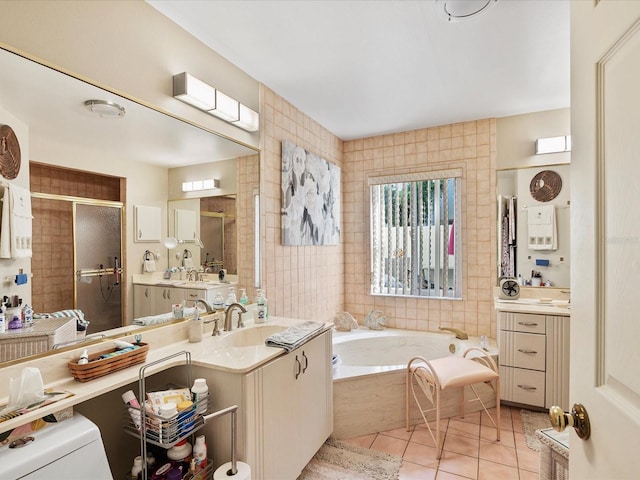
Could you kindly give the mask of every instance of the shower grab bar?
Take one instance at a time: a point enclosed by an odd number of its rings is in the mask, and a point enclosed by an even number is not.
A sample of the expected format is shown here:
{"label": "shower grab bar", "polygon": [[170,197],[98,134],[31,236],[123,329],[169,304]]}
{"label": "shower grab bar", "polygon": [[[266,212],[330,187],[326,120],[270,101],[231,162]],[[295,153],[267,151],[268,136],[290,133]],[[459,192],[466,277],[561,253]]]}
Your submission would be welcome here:
{"label": "shower grab bar", "polygon": [[120,274],[124,273],[124,269],[121,267],[117,269],[112,268],[94,269],[78,270],[75,272],[76,276],[81,277],[93,277],[107,275],[114,275],[116,272]]}

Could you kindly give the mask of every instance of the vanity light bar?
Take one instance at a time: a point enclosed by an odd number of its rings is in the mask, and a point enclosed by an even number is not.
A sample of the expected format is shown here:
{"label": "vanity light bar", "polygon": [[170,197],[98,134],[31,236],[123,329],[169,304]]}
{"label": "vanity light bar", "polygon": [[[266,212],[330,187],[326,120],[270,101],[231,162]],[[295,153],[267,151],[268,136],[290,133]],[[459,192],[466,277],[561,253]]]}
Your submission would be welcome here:
{"label": "vanity light bar", "polygon": [[190,181],[186,182],[182,182],[182,191],[185,192],[199,191],[203,190],[218,189],[220,188],[220,179],[206,179],[204,180]]}
{"label": "vanity light bar", "polygon": [[185,72],[173,75],[173,97],[195,107],[247,131],[254,132],[259,130],[259,114],[238,101],[200,80]]}
{"label": "vanity light bar", "polygon": [[571,136],[561,136],[557,137],[540,138],[536,140],[535,149],[535,155],[552,153],[569,152],[571,151]]}

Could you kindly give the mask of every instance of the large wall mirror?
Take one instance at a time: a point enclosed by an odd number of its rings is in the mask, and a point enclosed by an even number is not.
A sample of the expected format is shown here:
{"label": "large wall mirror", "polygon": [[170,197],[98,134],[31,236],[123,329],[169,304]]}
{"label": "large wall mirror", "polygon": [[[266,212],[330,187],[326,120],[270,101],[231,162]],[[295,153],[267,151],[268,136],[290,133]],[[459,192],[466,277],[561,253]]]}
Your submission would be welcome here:
{"label": "large wall mirror", "polygon": [[535,167],[504,170],[497,171],[498,215],[498,277],[513,276],[519,278],[523,285],[570,288],[570,164],[560,164]]}
{"label": "large wall mirror", "polygon": [[[135,205],[159,207],[163,210],[161,237],[169,235],[167,218],[169,200],[175,199],[171,192],[171,184],[183,168],[204,169],[219,162],[238,163],[246,170],[259,171],[258,166],[246,167],[248,162],[259,163],[259,152],[253,148],[236,142],[163,113],[125,97],[120,96],[6,50],[0,48],[0,124],[8,123],[3,117],[17,119],[29,131],[23,149],[22,168],[27,168],[31,159],[42,165],[50,164],[62,167],[126,178],[128,197],[122,199],[127,218],[123,248],[126,305],[131,312],[133,300],[131,281],[132,275],[142,273],[142,255],[145,249],[161,253],[161,258],[166,259],[166,251],[160,242],[134,242],[132,228]],[[113,99],[126,110],[125,118],[102,118],[85,109],[84,102],[90,99]],[[242,207],[227,215],[241,225],[253,224],[256,217],[251,209],[259,180],[254,173],[247,200]],[[250,286],[255,284],[253,255],[247,259],[248,265],[242,265],[242,257],[234,260],[238,274],[248,276],[239,280]],[[152,179],[136,174],[145,170],[136,166],[138,162],[145,165],[153,164],[163,173]],[[118,173],[109,167],[98,168],[99,162],[106,166],[110,158],[131,159]],[[0,260],[0,274],[4,276],[12,273],[13,263],[9,260]],[[152,183],[163,176],[165,180],[158,187],[163,193],[154,195]],[[52,251],[48,261],[57,262],[58,252]],[[150,192],[147,198],[153,198],[151,202],[143,200],[143,192]],[[68,274],[71,279],[76,276],[72,269]],[[159,266],[163,268],[168,262],[163,259]],[[57,157],[49,161],[49,152]],[[216,196],[203,192],[202,197]],[[249,250],[258,251],[253,244]],[[227,234],[226,243],[232,241]],[[8,286],[4,294],[11,293]],[[40,293],[33,291],[31,297]],[[65,157],[61,152],[70,152]]]}

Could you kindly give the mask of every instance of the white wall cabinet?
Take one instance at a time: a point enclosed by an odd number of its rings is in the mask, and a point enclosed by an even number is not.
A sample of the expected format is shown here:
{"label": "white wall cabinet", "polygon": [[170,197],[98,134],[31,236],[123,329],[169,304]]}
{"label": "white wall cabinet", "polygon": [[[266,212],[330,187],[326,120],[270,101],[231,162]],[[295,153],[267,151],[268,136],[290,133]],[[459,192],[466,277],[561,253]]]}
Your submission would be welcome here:
{"label": "white wall cabinet", "polygon": [[557,404],[566,410],[569,406],[569,317],[548,315],[499,311],[498,316],[499,339],[499,361],[501,381],[501,400],[509,402],[547,408]]}
{"label": "white wall cabinet", "polygon": [[296,479],[305,466],[333,431],[331,345],[331,332],[328,331],[295,350],[246,375],[246,391],[252,405],[261,407],[248,410],[247,425],[251,427],[247,435],[247,458],[252,467],[253,479]]}

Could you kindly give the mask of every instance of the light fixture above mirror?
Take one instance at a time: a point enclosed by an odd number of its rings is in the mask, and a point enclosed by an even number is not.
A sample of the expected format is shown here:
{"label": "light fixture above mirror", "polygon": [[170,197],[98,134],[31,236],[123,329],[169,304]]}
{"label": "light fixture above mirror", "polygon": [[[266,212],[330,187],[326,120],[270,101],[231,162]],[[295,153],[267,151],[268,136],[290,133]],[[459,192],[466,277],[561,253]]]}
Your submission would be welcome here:
{"label": "light fixture above mirror", "polygon": [[221,119],[247,131],[252,132],[258,131],[259,127],[259,114],[248,107],[217,89],[209,85],[186,72],[182,72],[173,76],[173,97]]}
{"label": "light fixture above mirror", "polygon": [[174,237],[168,237],[164,238],[162,243],[164,247],[170,250],[175,248],[179,245],[186,244],[195,244],[200,248],[204,248],[204,244],[200,238],[196,236],[193,240],[186,240],[178,239]]}

